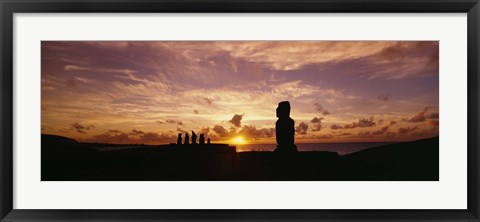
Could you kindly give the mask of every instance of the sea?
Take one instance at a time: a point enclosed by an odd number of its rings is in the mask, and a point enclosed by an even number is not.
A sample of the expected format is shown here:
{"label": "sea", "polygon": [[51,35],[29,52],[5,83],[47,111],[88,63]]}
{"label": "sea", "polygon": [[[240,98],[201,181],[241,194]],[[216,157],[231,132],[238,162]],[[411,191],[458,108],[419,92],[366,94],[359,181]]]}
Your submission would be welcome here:
{"label": "sea", "polygon": [[[386,145],[394,143],[392,142],[352,142],[350,143],[300,143],[296,144],[298,151],[325,151],[336,152],[340,155],[345,155],[356,152],[366,149]],[[237,152],[260,151],[274,151],[276,147],[276,144],[244,144],[242,145],[236,145]]]}
{"label": "sea", "polygon": [[[348,143],[300,143],[296,144],[298,151],[323,151],[336,152],[341,156],[360,151],[366,149],[385,145],[394,143],[392,142],[352,142]],[[262,151],[274,151],[276,147],[276,144],[244,144],[240,145],[236,144],[230,144],[231,146],[235,146],[237,152]],[[112,151],[126,149],[132,149],[142,147],[157,147],[150,145],[144,146],[140,146],[124,145],[126,146],[99,147],[95,149],[102,151]]]}

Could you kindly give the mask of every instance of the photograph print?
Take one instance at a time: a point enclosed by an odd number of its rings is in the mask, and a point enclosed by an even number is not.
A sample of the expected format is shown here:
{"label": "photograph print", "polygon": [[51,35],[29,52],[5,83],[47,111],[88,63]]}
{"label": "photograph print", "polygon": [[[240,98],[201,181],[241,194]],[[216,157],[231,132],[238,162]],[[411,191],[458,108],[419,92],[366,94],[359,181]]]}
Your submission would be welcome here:
{"label": "photograph print", "polygon": [[439,181],[439,41],[41,41],[41,181]]}

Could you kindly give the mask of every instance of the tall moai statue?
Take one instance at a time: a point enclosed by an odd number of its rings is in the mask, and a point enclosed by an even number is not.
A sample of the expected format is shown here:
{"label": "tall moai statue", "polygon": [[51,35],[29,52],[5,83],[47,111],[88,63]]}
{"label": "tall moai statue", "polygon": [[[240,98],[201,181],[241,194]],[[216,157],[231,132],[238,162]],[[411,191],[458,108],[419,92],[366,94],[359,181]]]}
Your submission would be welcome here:
{"label": "tall moai statue", "polygon": [[178,145],[182,144],[182,133],[179,133],[177,139],[177,143]]}
{"label": "tall moai statue", "polygon": [[204,134],[200,134],[199,140],[199,144],[204,145],[205,143],[205,139]]}
{"label": "tall moai statue", "polygon": [[197,144],[197,136],[193,130],[192,133],[192,144]]}
{"label": "tall moai statue", "polygon": [[294,121],[290,116],[290,111],[291,109],[289,101],[283,101],[278,104],[276,111],[276,115],[278,119],[276,122],[276,137],[277,147],[274,152],[284,153],[293,152],[297,152],[297,148],[294,142],[295,129],[294,126],[295,125]]}
{"label": "tall moai statue", "polygon": [[189,144],[189,137],[188,133],[185,133],[185,137],[184,144],[187,145]]}

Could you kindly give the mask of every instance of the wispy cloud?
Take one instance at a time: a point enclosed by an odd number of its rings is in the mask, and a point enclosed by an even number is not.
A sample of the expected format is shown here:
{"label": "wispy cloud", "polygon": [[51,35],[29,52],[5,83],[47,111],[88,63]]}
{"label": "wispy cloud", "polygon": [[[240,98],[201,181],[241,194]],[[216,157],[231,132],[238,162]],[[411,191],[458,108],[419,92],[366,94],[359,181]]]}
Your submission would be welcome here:
{"label": "wispy cloud", "polygon": [[377,138],[396,135],[396,139],[410,139],[406,135],[433,135],[438,134],[439,117],[438,113],[438,42],[352,41],[180,41],[140,42],[64,41],[42,41],[42,132],[60,134],[82,140],[128,142],[165,142],[175,137],[178,132],[203,130],[214,139],[226,140],[241,133],[253,139],[266,139],[273,143],[272,129],[276,120],[275,109],[278,102],[288,100],[292,106],[291,116],[296,122],[296,134],[301,135],[300,142],[306,138],[319,140],[324,139],[354,140],[364,138]]}

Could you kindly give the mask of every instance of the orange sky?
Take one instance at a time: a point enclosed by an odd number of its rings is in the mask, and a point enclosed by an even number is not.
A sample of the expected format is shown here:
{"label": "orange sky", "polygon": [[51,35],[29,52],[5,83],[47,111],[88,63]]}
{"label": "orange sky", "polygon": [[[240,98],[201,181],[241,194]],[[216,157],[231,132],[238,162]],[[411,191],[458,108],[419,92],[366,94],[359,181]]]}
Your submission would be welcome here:
{"label": "orange sky", "polygon": [[188,41],[128,42],[44,41],[42,47],[42,133],[60,135],[86,142],[159,144],[175,142],[178,133],[193,130],[198,134],[203,133],[214,142],[233,142],[232,138],[242,136],[247,143],[275,143],[275,109],[279,101],[289,100],[292,106],[291,116],[295,121],[297,143],[310,142],[401,141],[438,136],[438,96],[438,42],[403,42],[381,41],[338,42],[326,41],[217,41],[195,42]]}

